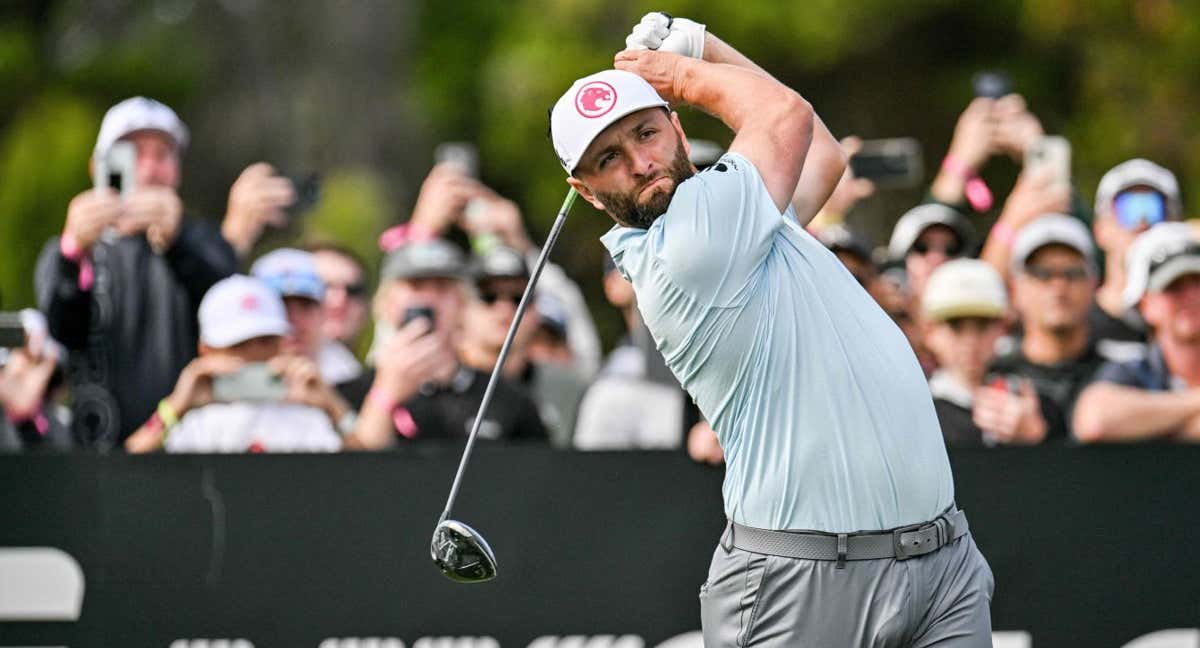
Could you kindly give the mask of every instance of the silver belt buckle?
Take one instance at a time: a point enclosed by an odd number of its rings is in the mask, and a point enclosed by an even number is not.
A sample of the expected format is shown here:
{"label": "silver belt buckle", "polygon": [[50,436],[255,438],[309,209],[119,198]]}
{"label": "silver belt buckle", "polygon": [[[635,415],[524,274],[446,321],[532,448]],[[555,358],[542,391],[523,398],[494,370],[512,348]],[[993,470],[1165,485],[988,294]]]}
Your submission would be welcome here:
{"label": "silver belt buckle", "polygon": [[918,530],[923,527],[925,523],[921,523],[898,528],[892,531],[892,542],[896,560],[905,560],[920,554],[910,553],[906,550],[902,541],[902,534],[909,533]]}

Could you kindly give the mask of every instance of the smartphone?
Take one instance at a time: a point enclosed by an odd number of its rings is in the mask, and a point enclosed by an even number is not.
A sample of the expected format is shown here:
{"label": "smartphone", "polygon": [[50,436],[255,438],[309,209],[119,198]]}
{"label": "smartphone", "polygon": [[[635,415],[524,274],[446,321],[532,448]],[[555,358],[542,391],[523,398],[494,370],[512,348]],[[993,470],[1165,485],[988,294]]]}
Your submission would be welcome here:
{"label": "smartphone", "polygon": [[457,166],[463,174],[473,178],[478,178],[479,172],[479,158],[478,151],[475,145],[469,142],[456,141],[440,143],[434,150],[435,164],[447,163]]}
{"label": "smartphone", "polygon": [[213,399],[218,402],[276,402],[284,400],[288,391],[281,376],[277,374],[265,363],[248,363],[233,373],[213,377],[212,383]]}
{"label": "smartphone", "polygon": [[436,324],[435,312],[432,308],[425,306],[412,306],[405,309],[404,316],[402,322],[402,326],[407,324],[416,319],[421,318],[428,320],[431,330]]}
{"label": "smartphone", "polygon": [[1071,170],[1071,150],[1070,143],[1062,136],[1045,136],[1032,144],[1026,153],[1025,168],[1032,172],[1039,173],[1038,169],[1048,168],[1054,179],[1052,184],[1070,184]]}
{"label": "smartphone", "polygon": [[7,349],[15,349],[25,346],[27,337],[25,328],[20,312],[0,312],[0,348]]}
{"label": "smartphone", "polygon": [[982,71],[974,75],[972,79],[973,92],[976,97],[983,97],[997,99],[1012,93],[1013,89],[1010,77],[1002,71],[990,70],[992,71]]}
{"label": "smartphone", "polygon": [[851,157],[849,163],[853,172],[856,177],[870,180],[879,188],[907,188],[919,185],[923,180],[923,161],[921,144],[914,138],[893,138],[863,141],[861,150]]}
{"label": "smartphone", "polygon": [[293,218],[304,214],[311,210],[320,199],[321,177],[319,173],[311,172],[301,177],[291,179],[295,192],[296,199],[287,210]]}
{"label": "smartphone", "polygon": [[133,192],[135,185],[137,157],[136,148],[132,142],[124,141],[118,141],[113,143],[105,155],[94,161],[93,170],[93,182],[96,189],[109,188],[118,192],[122,198],[126,198]]}

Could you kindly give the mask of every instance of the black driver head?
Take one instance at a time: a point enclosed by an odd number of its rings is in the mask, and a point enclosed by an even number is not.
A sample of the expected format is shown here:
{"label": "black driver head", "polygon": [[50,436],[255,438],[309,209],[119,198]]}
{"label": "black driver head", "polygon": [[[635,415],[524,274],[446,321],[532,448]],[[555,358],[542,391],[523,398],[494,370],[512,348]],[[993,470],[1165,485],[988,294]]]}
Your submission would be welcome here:
{"label": "black driver head", "polygon": [[483,536],[470,527],[456,520],[445,520],[438,525],[433,536],[431,546],[431,555],[434,562],[445,575],[452,580],[465,583],[489,581],[497,576],[497,564],[495,555]]}

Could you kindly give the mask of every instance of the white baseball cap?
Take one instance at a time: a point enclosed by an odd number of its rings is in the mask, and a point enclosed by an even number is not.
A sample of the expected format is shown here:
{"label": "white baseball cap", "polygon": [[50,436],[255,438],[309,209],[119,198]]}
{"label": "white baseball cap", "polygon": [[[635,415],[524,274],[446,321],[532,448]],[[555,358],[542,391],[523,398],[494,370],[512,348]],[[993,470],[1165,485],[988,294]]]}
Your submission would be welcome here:
{"label": "white baseball cap", "polygon": [[636,111],[653,107],[668,107],[668,103],[662,99],[649,83],[635,74],[620,70],[605,70],[577,80],[559,99],[551,111],[550,126],[552,141],[557,157],[568,174],[573,173],[583,154],[594,139],[609,125]]}
{"label": "white baseball cap", "polygon": [[942,225],[950,228],[957,236],[965,254],[974,237],[974,229],[961,213],[945,205],[938,203],[927,203],[913,208],[901,216],[894,227],[888,247],[889,257],[895,260],[903,260],[922,233],[931,226]]}
{"label": "white baseball cap", "polygon": [[324,295],[325,286],[319,275],[314,255],[310,252],[289,248],[281,248],[264,255],[255,261],[250,270],[250,274],[264,282],[283,297],[301,297],[321,302]]}
{"label": "white baseball cap", "polygon": [[1119,164],[1108,171],[1101,179],[1096,192],[1094,211],[1098,215],[1111,211],[1112,203],[1118,193],[1135,186],[1149,186],[1166,197],[1167,219],[1177,220],[1181,217],[1182,211],[1179,186],[1175,175],[1169,170],[1145,159],[1137,158]]}
{"label": "white baseball cap", "polygon": [[198,316],[201,342],[212,348],[227,348],[256,337],[286,335],[290,329],[282,299],[276,291],[259,279],[242,275],[233,275],[214,284],[201,300]]}
{"label": "white baseball cap", "polygon": [[1126,254],[1126,285],[1122,296],[1126,307],[1133,309],[1147,292],[1161,291],[1178,278],[1187,274],[1200,274],[1200,244],[1191,225],[1181,222],[1165,222],[1152,227],[1138,236],[1130,246]]}
{"label": "white baseball cap", "polygon": [[1039,249],[1047,245],[1056,244],[1068,247],[1080,253],[1091,267],[1095,269],[1095,248],[1089,229],[1078,219],[1062,214],[1047,214],[1028,223],[1019,230],[1013,242],[1010,259],[1010,268],[1013,275],[1022,273],[1029,258]]}
{"label": "white baseball cap", "polygon": [[105,154],[114,142],[134,132],[142,130],[153,130],[166,134],[174,143],[178,151],[182,152],[186,147],[189,139],[188,129],[172,109],[158,101],[140,96],[136,96],[125,100],[111,107],[104,116],[94,149],[94,158],[98,159]]}
{"label": "white baseball cap", "polygon": [[927,281],[921,304],[924,315],[931,320],[945,320],[962,317],[1000,318],[1007,309],[1007,295],[1004,283],[998,272],[988,263],[975,259],[954,259],[939,266],[931,274]]}

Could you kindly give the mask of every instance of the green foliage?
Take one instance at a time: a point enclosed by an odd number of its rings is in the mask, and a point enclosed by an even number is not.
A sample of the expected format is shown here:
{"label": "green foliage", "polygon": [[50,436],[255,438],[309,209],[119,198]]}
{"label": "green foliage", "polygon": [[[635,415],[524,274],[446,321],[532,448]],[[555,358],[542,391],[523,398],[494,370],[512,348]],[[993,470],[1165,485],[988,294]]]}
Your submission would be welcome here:
{"label": "green foliage", "polygon": [[304,238],[306,242],[335,241],[352,249],[371,266],[372,270],[377,269],[380,256],[377,240],[379,235],[390,223],[393,211],[388,203],[382,181],[368,169],[349,169],[335,172],[322,180],[321,199],[314,210],[305,217]]}
{"label": "green foliage", "polygon": [[34,305],[33,272],[36,258],[44,241],[61,231],[70,197],[90,186],[87,163],[94,141],[99,115],[95,108],[76,98],[62,95],[48,95],[33,99],[26,104],[0,140],[0,242],[4,242],[5,253],[0,256],[0,294],[3,298],[2,308],[11,309]]}

